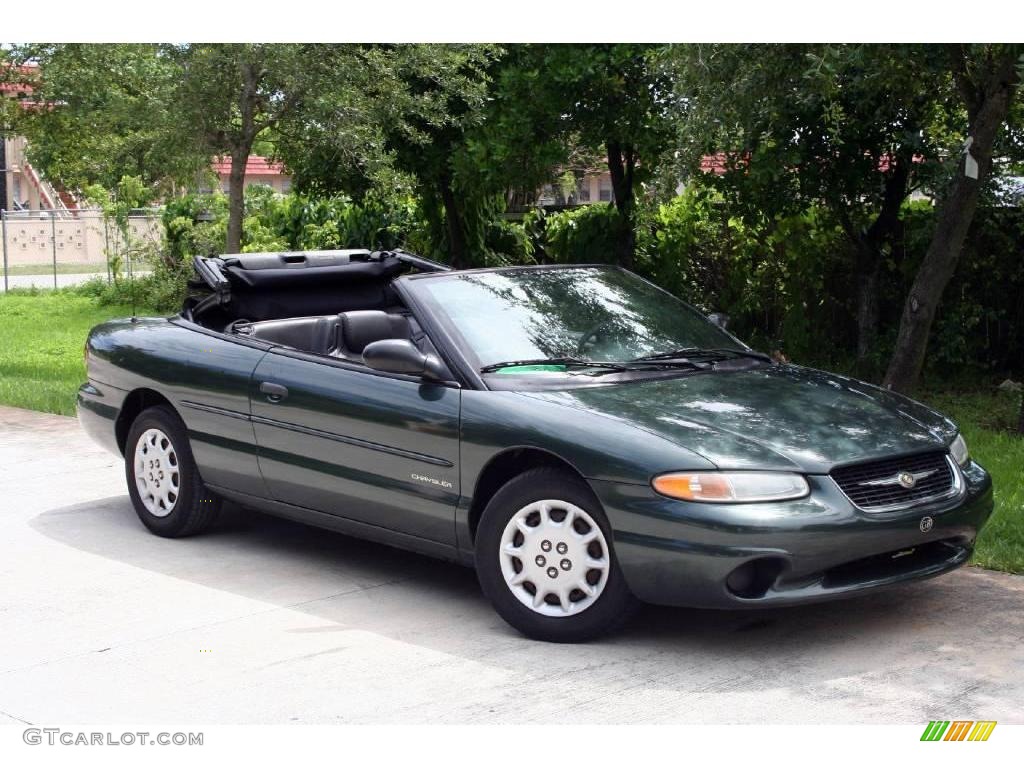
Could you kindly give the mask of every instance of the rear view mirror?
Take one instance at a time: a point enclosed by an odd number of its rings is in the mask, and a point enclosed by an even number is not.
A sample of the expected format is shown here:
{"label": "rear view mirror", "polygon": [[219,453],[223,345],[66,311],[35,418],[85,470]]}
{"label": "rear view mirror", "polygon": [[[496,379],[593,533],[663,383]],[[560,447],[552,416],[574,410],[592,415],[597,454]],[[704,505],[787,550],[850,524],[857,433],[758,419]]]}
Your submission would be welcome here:
{"label": "rear view mirror", "polygon": [[370,343],[364,349],[362,355],[364,363],[370,368],[387,372],[421,376],[428,379],[441,380],[448,378],[448,373],[444,365],[435,355],[422,352],[408,339],[385,339]]}
{"label": "rear view mirror", "polygon": [[720,328],[724,330],[726,329],[730,318],[727,314],[719,312],[714,312],[707,316],[709,321]]}

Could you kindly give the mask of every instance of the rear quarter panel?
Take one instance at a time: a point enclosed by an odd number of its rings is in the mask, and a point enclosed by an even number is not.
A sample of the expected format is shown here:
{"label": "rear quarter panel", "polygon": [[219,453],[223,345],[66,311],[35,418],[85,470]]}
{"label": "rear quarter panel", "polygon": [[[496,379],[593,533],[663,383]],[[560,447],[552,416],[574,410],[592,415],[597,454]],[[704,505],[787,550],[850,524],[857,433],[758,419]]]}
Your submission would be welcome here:
{"label": "rear quarter panel", "polygon": [[153,390],[167,399],[187,426],[194,457],[204,480],[208,483],[256,495],[265,495],[257,464],[256,450],[248,398],[249,383],[253,370],[266,352],[267,346],[233,341],[215,334],[205,333],[196,326],[167,318],[142,318],[111,321],[94,328],[89,337],[88,385],[101,395],[84,398],[102,404],[100,410],[115,408],[119,413],[128,394],[141,389]]}

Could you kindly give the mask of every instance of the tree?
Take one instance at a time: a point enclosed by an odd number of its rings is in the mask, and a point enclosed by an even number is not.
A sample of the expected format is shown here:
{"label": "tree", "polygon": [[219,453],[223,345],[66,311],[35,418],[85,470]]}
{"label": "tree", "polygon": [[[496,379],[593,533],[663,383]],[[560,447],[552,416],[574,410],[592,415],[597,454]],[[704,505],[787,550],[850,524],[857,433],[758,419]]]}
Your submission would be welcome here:
{"label": "tree", "polygon": [[241,248],[244,202],[245,169],[254,144],[260,137],[284,124],[297,114],[308,95],[325,87],[332,46],[281,44],[190,44],[163,47],[161,52],[177,64],[180,74],[174,100],[179,128],[194,140],[201,151],[210,156],[227,156],[230,160],[229,185],[229,212],[226,253],[238,253]]}
{"label": "tree", "polygon": [[484,226],[495,217],[495,195],[467,156],[467,134],[481,122],[488,97],[489,71],[502,51],[494,45],[415,45],[369,45],[336,47],[332,68],[338,74],[304,105],[301,119],[281,131],[280,152],[289,167],[299,169],[298,186],[309,191],[344,192],[358,199],[375,185],[404,184],[411,178],[432,235],[435,250],[457,267],[484,263]]}
{"label": "tree", "polygon": [[123,177],[138,177],[151,186],[169,186],[171,182],[193,183],[214,157],[229,157],[231,164],[226,252],[238,252],[241,243],[245,167],[255,144],[275,129],[282,129],[299,110],[308,94],[323,91],[336,46],[267,44],[197,44],[175,45],[123,44],[40,44],[14,47],[12,57],[38,65],[32,87],[33,108],[25,109],[19,127],[30,140],[30,157],[50,179],[78,193],[94,183],[113,190]]}
{"label": "tree", "polygon": [[[670,81],[660,55],[664,47],[638,44],[588,44],[584,45],[528,45],[514,51],[511,63],[497,76],[499,115],[495,116],[505,137],[506,160],[533,152],[550,162],[558,158],[557,146],[561,144],[563,156],[577,146],[586,150],[601,151],[612,179],[613,204],[622,218],[618,240],[613,245],[612,259],[625,266],[633,265],[637,216],[637,189],[653,175],[672,137],[668,100]],[[544,163],[533,163],[533,170],[544,167]]]}
{"label": "tree", "polygon": [[124,177],[136,177],[152,188],[194,180],[197,171],[208,164],[208,160],[178,128],[172,97],[179,77],[173,62],[158,54],[157,46],[145,44],[36,44],[14,46],[6,52],[11,64],[32,64],[19,70],[27,93],[19,109],[10,115],[14,130],[29,138],[28,158],[51,182],[78,195],[93,184],[114,190]]}
{"label": "tree", "polygon": [[816,206],[825,207],[842,229],[853,255],[858,360],[863,360],[875,345],[879,322],[878,304],[880,268],[900,230],[900,208],[913,188],[922,182],[921,165],[939,158],[943,146],[928,131],[942,97],[941,72],[934,47],[862,45],[694,45],[673,50],[684,162],[695,173],[702,156],[715,155],[727,170],[716,182],[746,219],[769,233],[778,218]]}
{"label": "tree", "polygon": [[955,164],[955,170],[944,191],[933,237],[905,302],[895,349],[884,380],[884,386],[904,392],[914,388],[920,375],[937,306],[958,262],[968,230],[973,220],[983,185],[990,175],[995,147],[1017,95],[1024,63],[1024,45],[964,45],[947,46],[949,72],[965,114],[966,135],[962,155]]}
{"label": "tree", "polygon": [[372,94],[378,105],[385,148],[393,159],[395,167],[412,175],[417,181],[421,205],[432,228],[438,249],[446,252],[451,264],[460,268],[484,263],[484,227],[498,213],[495,189],[489,186],[466,156],[467,134],[482,122],[488,95],[489,71],[502,51],[494,45],[427,45],[377,46],[366,52],[377,84]]}

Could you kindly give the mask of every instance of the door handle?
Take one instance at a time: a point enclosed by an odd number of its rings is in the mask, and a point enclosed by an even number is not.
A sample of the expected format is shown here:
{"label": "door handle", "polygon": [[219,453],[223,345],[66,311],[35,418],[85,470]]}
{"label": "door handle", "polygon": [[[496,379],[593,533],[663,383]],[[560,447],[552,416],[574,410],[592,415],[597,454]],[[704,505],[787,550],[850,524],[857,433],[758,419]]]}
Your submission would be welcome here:
{"label": "door handle", "polygon": [[285,386],[271,382],[260,382],[259,391],[266,395],[268,401],[276,403],[288,396],[288,390]]}

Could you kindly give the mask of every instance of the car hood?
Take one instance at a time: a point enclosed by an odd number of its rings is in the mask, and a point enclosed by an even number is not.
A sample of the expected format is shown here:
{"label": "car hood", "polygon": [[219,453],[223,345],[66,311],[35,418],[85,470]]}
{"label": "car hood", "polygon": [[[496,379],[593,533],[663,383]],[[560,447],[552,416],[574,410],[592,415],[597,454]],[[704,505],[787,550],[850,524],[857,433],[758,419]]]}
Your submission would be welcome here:
{"label": "car hood", "polygon": [[557,391],[538,391],[523,394],[629,423],[701,455],[722,469],[796,469],[809,473],[826,473],[839,464],[932,449],[942,449],[956,436],[956,427],[950,420],[922,405],[901,395],[849,378],[791,365],[773,365],[738,371],[700,373],[676,378],[641,381]]}

